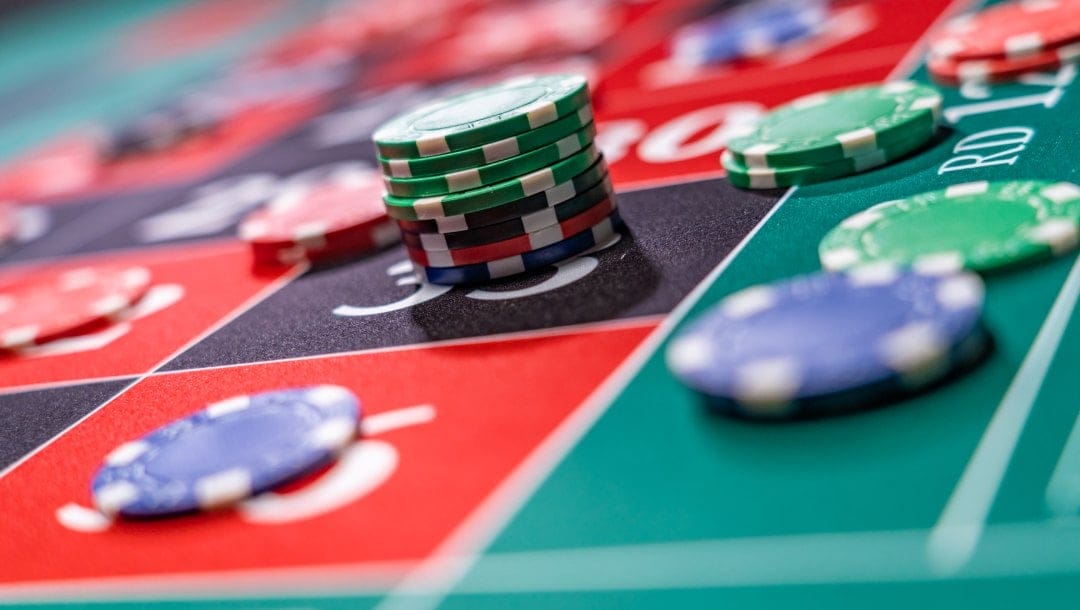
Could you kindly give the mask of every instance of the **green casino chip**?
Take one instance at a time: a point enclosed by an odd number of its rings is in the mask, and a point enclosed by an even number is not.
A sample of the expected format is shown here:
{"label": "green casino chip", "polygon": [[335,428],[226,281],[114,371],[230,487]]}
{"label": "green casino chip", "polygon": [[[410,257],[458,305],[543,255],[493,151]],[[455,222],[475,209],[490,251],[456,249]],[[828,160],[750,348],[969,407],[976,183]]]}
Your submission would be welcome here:
{"label": "green casino chip", "polygon": [[380,156],[394,159],[427,157],[480,146],[523,133],[554,122],[588,104],[589,94],[586,79],[578,75],[547,75],[514,78],[495,85],[437,101],[392,120],[375,131],[373,138]]}
{"label": "green casino chip", "polygon": [[503,205],[549,189],[582,173],[600,157],[598,149],[591,143],[587,148],[550,166],[531,173],[492,185],[458,193],[421,198],[408,198],[386,195],[384,199],[389,217],[412,221],[459,215]]}
{"label": "green casino chip", "polygon": [[919,149],[930,140],[933,132],[929,131],[915,138],[898,142],[890,147],[816,166],[800,166],[788,168],[749,168],[737,161],[729,151],[722,154],[721,161],[730,182],[739,188],[756,189],[769,189],[816,183],[846,176],[879,167],[895,161]]}
{"label": "green casino chip", "polygon": [[592,106],[587,104],[576,111],[550,124],[510,137],[477,147],[435,156],[416,159],[390,159],[378,157],[384,175],[393,178],[408,178],[438,175],[490,164],[523,154],[555,142],[583,128],[593,121]]}
{"label": "green casino chip", "polygon": [[1080,187],[1072,183],[1025,180],[1021,181],[977,182],[955,185],[946,189],[919,194],[909,198],[881,203],[848,218],[826,235],[819,247],[819,257],[827,270],[839,270],[883,260],[929,269],[966,269],[986,271],[1047,258],[1076,248],[1080,223]]}
{"label": "green casino chip", "polygon": [[442,175],[405,179],[385,178],[384,182],[387,190],[391,195],[407,197],[419,197],[461,192],[504,181],[551,165],[581,150],[592,142],[596,134],[595,125],[589,124],[584,129],[563,138],[554,143],[523,154],[490,164]]}
{"label": "green casino chip", "polygon": [[748,135],[736,137],[727,143],[734,160],[747,167],[763,168],[817,165],[866,154],[935,129],[941,112],[942,96],[932,87],[909,82],[896,82],[879,85],[862,86],[805,96],[778,108],[766,115]]}

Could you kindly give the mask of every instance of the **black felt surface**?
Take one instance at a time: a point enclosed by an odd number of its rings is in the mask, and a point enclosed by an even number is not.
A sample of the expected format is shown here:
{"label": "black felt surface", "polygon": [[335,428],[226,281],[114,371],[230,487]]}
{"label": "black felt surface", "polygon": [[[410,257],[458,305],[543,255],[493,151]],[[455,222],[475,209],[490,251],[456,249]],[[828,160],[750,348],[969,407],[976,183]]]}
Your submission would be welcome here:
{"label": "black felt surface", "polygon": [[[515,292],[553,281],[554,269],[484,285],[481,293],[469,287],[427,288],[441,293],[433,298],[390,310],[345,317],[334,313],[341,306],[372,308],[402,301],[417,292],[402,248],[398,246],[357,261],[314,269],[166,365],[167,370],[350,351],[538,329],[669,312],[733,249],[774,204],[776,195],[737,191],[724,180],[716,179],[618,194],[619,207],[629,230],[618,243],[594,255],[596,266],[573,281],[549,290],[523,296]],[[593,263],[587,261],[575,264],[584,269]]]}
{"label": "black felt surface", "polygon": [[0,471],[61,432],[117,394],[134,380],[127,379],[7,394],[0,394]]}

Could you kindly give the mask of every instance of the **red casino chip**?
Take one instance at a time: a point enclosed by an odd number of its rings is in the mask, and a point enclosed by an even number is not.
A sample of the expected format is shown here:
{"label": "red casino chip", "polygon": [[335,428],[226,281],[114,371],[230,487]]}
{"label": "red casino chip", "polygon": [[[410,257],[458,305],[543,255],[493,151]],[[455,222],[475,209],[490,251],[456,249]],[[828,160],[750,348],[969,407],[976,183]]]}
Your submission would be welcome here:
{"label": "red casino chip", "polygon": [[397,242],[401,237],[396,225],[387,216],[382,198],[385,193],[380,174],[373,171],[352,171],[345,174],[331,177],[322,182],[288,189],[265,207],[247,216],[239,227],[239,236],[251,245],[256,262],[262,264],[293,264],[306,260],[313,261],[361,254]]}
{"label": "red casino chip", "polygon": [[12,349],[45,343],[52,340],[82,334],[107,323],[113,318],[138,302],[150,287],[151,275],[145,267],[80,268],[53,275],[39,275],[19,280],[0,288],[0,348]]}
{"label": "red casino chip", "polygon": [[992,59],[959,61],[936,57],[930,58],[926,66],[934,80],[944,84],[956,86],[966,82],[975,82],[994,83],[1011,81],[1026,73],[1041,71],[1055,70],[1068,63],[1076,63],[1080,58],[1080,42],[1016,59]]}
{"label": "red casino chip", "polygon": [[489,262],[537,250],[564,240],[596,225],[609,216],[617,207],[616,200],[612,197],[607,197],[583,212],[562,222],[537,231],[509,239],[475,247],[445,250],[427,250],[406,245],[410,259],[415,263],[425,267],[452,267]]}
{"label": "red casino chip", "polygon": [[1080,0],[1026,0],[1001,4],[986,10],[954,19],[932,40],[930,47],[932,56],[952,60],[1025,57],[1080,40]]}
{"label": "red casino chip", "polygon": [[348,258],[369,252],[400,241],[401,235],[397,224],[390,218],[363,231],[343,232],[330,236],[317,244],[251,244],[254,260],[259,265],[291,265],[303,262],[318,262]]}

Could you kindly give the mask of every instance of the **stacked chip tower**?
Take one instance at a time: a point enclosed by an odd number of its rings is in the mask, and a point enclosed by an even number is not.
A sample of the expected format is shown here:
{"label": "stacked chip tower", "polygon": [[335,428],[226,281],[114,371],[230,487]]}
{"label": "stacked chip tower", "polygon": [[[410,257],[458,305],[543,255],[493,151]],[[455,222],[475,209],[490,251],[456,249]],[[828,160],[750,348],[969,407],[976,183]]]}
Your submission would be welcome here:
{"label": "stacked chip tower", "polygon": [[390,121],[375,132],[374,139],[387,193],[383,199],[389,216],[397,220],[410,259],[422,279],[437,284],[479,283],[549,266],[610,240],[622,225],[606,165],[594,142],[595,128],[586,79],[576,75],[524,76],[436,101]]}
{"label": "stacked chip tower", "polygon": [[815,183],[843,177],[896,162],[928,145],[937,131],[942,109],[942,96],[934,87],[905,81],[859,86],[818,93],[794,100],[769,112],[747,133],[731,139],[720,160],[731,183],[742,188],[769,189]]}

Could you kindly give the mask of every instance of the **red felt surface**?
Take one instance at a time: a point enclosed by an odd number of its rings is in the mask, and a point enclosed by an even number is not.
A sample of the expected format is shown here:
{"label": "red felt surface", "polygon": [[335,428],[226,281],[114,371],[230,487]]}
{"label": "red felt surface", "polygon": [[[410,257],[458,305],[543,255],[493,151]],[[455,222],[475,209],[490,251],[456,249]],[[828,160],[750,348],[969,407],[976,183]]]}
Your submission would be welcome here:
{"label": "red felt surface", "polygon": [[[37,454],[34,459],[0,480],[0,534],[9,560],[0,564],[0,578],[3,582],[175,573],[419,559],[428,555],[530,452],[581,404],[653,327],[647,323],[609,330],[310,359],[159,375],[139,383]],[[90,507],[88,482],[102,459],[114,447],[214,401],[236,394],[321,383],[340,384],[360,395],[366,416],[418,405],[432,405],[436,419],[367,438],[392,444],[401,460],[391,478],[367,496],[316,518],[267,526],[248,523],[231,510],[155,522],[117,523],[106,533],[72,532],[58,523],[53,511],[72,501]]]}
{"label": "red felt surface", "polygon": [[[145,373],[197,337],[208,331],[232,312],[240,311],[246,302],[290,270],[286,268],[261,270],[256,274],[252,274],[250,257],[245,244],[237,242],[218,242],[197,246],[190,245],[147,252],[128,252],[82,259],[76,262],[55,264],[11,272],[12,276],[24,275],[37,269],[53,271],[97,264],[129,264],[145,266],[151,273],[151,286],[178,285],[182,291],[181,298],[166,309],[140,319],[125,323],[119,336],[89,349],[79,349],[71,353],[51,354],[47,352],[39,357],[0,357],[0,387],[22,386],[53,382],[140,374]],[[208,266],[216,273],[205,273]]]}

